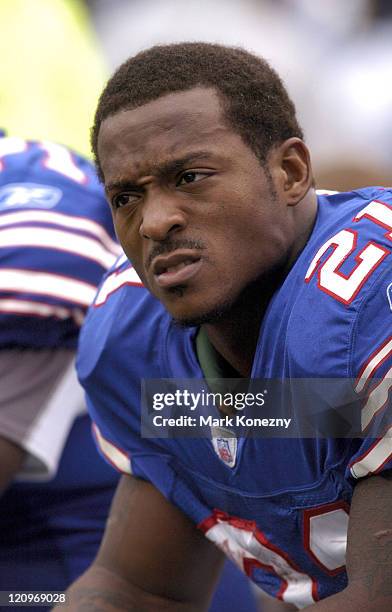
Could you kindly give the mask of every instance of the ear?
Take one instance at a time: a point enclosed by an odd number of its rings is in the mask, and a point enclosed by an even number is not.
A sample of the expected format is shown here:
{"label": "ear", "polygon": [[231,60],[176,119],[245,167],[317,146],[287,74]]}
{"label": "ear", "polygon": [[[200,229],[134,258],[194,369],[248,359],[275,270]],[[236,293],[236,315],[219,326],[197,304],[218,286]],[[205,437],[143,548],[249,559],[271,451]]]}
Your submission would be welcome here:
{"label": "ear", "polygon": [[279,188],[288,206],[294,206],[300,202],[305,196],[314,183],[311,166],[310,155],[308,148],[302,140],[296,137],[293,137],[285,141],[274,150],[275,157],[274,163],[277,174]]}

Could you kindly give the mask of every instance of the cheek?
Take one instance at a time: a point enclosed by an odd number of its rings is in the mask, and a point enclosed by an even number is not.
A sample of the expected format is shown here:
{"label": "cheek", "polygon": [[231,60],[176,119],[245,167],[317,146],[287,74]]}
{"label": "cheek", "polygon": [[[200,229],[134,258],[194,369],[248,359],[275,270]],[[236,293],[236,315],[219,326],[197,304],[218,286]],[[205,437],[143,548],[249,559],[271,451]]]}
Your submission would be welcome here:
{"label": "cheek", "polygon": [[133,226],[133,224],[130,224],[121,214],[115,213],[113,219],[115,230],[119,241],[127,255],[129,256],[130,252],[135,253],[137,250],[140,236]]}
{"label": "cheek", "polygon": [[125,244],[125,236],[126,234],[123,227],[118,223],[115,221],[114,220],[114,225],[116,234],[118,239],[124,250],[125,250],[126,245]]}

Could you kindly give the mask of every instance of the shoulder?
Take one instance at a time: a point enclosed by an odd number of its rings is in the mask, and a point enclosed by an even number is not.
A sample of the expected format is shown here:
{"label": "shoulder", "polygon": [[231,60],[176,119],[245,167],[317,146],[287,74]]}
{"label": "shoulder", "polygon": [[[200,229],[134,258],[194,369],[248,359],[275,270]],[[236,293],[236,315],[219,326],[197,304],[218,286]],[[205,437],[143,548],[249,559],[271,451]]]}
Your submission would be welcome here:
{"label": "shoulder", "polygon": [[315,229],[307,247],[302,269],[305,270],[305,289],[319,296],[319,306],[333,309],[334,305],[341,304],[340,312],[353,314],[359,312],[362,303],[368,299],[368,295],[372,293],[372,287],[391,265],[389,260],[392,249],[392,190],[377,188],[368,188],[348,194],[337,194],[326,201],[320,200],[319,204],[320,210]]}
{"label": "shoulder", "polygon": [[[282,290],[286,305],[288,348],[295,364],[299,365],[298,374],[321,375],[328,376],[353,376],[357,367],[355,363],[359,358],[354,348],[360,336],[365,344],[366,328],[387,330],[387,315],[390,315],[389,294],[392,242],[392,193],[390,189],[368,188],[356,192],[319,196],[319,208],[317,221],[308,243],[289,275]],[[368,347],[373,342],[368,334],[367,341]],[[283,301],[281,296],[279,300],[281,306]]]}
{"label": "shoulder", "polygon": [[20,138],[0,138],[0,342],[2,347],[25,346],[36,348],[59,346],[74,346],[84,311],[93,299],[96,287],[104,271],[111,266],[119,251],[108,207],[90,161],[60,145],[45,141],[26,141]]}
{"label": "shoulder", "polygon": [[0,211],[2,215],[24,210],[54,212],[90,218],[106,222],[113,237],[114,233],[109,223],[110,214],[105,201],[103,187],[99,184],[94,166],[89,160],[66,147],[49,141],[31,141],[16,137],[0,137]]}
{"label": "shoulder", "polygon": [[94,301],[89,310],[80,338],[77,364],[79,377],[84,386],[88,389],[94,386],[94,379],[103,377],[113,384],[115,375],[117,382],[122,376],[127,379],[132,371],[132,378],[139,386],[139,379],[144,377],[148,365],[148,375],[153,378],[155,373],[158,378],[161,348],[167,329],[170,324],[170,318],[158,300],[153,297],[143,285],[132,265],[125,256],[121,256],[114,265],[103,278]]}
{"label": "shoulder", "polygon": [[171,323],[170,318],[160,303],[144,288],[131,263],[123,255],[103,279],[93,303],[90,308],[80,335],[77,362],[77,371],[79,379],[86,392],[88,409],[94,422],[94,431],[99,449],[107,460],[121,471],[130,472],[129,452],[133,457],[140,452],[147,452],[152,445],[141,437],[141,385],[144,378],[163,378],[162,357],[168,329]]}

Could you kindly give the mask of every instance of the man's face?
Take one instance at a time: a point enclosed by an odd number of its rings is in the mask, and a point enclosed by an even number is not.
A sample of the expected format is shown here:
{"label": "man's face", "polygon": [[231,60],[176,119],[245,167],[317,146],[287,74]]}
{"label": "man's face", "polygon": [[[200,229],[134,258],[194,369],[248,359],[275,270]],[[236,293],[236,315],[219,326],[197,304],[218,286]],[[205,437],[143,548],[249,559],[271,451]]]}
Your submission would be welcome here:
{"label": "man's face", "polygon": [[170,94],[133,110],[119,112],[103,121],[99,135],[98,152],[118,237],[125,252],[148,289],[159,299],[174,318],[187,323],[212,319],[222,311],[226,311],[240,299],[246,288],[260,280],[260,291],[269,272],[285,264],[291,246],[286,231],[290,226],[288,205],[275,189],[279,173],[273,157],[269,156],[267,172],[254,153],[224,119],[220,102],[215,90],[198,87],[188,91]]}

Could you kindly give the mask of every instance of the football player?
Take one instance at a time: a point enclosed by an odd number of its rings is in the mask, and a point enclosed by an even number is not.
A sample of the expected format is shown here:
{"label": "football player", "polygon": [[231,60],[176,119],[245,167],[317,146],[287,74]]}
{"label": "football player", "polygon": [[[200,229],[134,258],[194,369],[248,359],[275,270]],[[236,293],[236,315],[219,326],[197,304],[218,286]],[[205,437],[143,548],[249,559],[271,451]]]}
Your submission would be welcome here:
{"label": "football player", "polygon": [[[46,141],[28,141],[2,135],[0,140],[0,484],[2,495],[0,502],[0,591],[62,591],[85,570],[94,557],[101,539],[118,476],[100,457],[93,441],[82,389],[76,379],[74,357],[81,324],[103,273],[114,263],[120,251],[114,232],[109,208],[91,162],[60,145]],[[215,597],[212,609],[253,610],[255,605],[254,597],[247,583],[232,564],[227,564],[222,582]],[[40,601],[48,607],[59,601],[56,597]]]}
{"label": "football player", "polygon": [[[64,147],[48,141],[29,141],[3,135],[0,139],[0,485],[2,495],[0,502],[0,590],[62,590],[91,563],[100,540],[117,480],[113,470],[103,465],[91,439],[91,423],[86,411],[82,390],[76,379],[74,361],[80,327],[102,275],[114,262],[119,252],[110,215],[92,163]],[[49,608],[55,601],[46,601]]]}
{"label": "football player", "polygon": [[[242,50],[200,43],[152,47],[125,62],[109,81],[99,101],[92,134],[93,147],[118,236],[128,259],[120,259],[101,287],[82,334],[78,366],[80,378],[87,391],[97,442],[106,457],[123,475],[97,561],[70,590],[69,610],[205,610],[225,552],[264,591],[281,601],[281,610],[304,609],[331,612],[386,612],[392,608],[392,516],[390,382],[392,362],[391,309],[392,192],[383,188],[364,188],[350,193],[316,194],[310,159],[293,105],[281,81],[266,62]],[[295,394],[295,380],[333,379],[332,391],[326,399],[321,391],[309,414],[326,416],[326,435],[265,436],[241,423],[211,429],[210,436],[175,435],[171,429],[154,435],[141,429],[141,410],[148,381],[141,385],[141,379],[209,379],[223,377],[277,380],[290,384],[290,407],[295,427],[302,421],[303,409]],[[361,423],[335,429],[346,408],[345,386]],[[232,414],[222,406],[215,409],[215,418],[224,420]],[[170,398],[173,414],[181,408],[174,392]]]}

